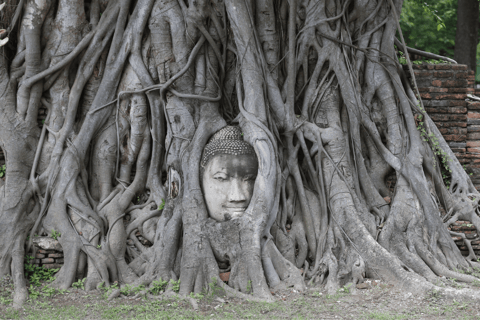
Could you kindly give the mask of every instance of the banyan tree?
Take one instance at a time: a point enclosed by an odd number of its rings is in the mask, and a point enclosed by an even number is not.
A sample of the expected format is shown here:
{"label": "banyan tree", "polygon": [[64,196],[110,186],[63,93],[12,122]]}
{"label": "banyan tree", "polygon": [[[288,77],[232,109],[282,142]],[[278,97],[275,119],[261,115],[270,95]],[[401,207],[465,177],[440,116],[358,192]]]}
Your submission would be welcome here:
{"label": "banyan tree", "polygon": [[[180,280],[180,295],[208,290],[214,281],[228,294],[271,301],[273,289],[325,285],[331,292],[348,283],[362,282],[365,277],[387,280],[417,293],[437,289],[446,294],[479,297],[478,292],[437,287],[448,277],[471,283],[477,279],[467,273],[480,266],[473,252],[465,259],[455,244],[446,226],[460,217],[480,228],[476,212],[480,195],[419,101],[412,70],[405,72],[396,59],[395,37],[405,46],[398,21],[402,0],[60,0],[8,0],[2,17],[4,46],[0,58],[0,144],[6,159],[6,181],[0,180],[0,276],[11,275],[15,285],[14,304],[19,307],[28,297],[24,272],[24,257],[35,235],[57,235],[66,259],[52,285],[65,289],[80,277],[86,277],[86,290],[95,289],[101,282],[148,286],[157,279]],[[449,189],[444,185],[442,170],[452,177]],[[217,280],[221,272],[230,272],[228,283]],[[138,234],[153,244],[149,248],[137,239]],[[39,112],[46,111],[46,119],[39,123]]]}

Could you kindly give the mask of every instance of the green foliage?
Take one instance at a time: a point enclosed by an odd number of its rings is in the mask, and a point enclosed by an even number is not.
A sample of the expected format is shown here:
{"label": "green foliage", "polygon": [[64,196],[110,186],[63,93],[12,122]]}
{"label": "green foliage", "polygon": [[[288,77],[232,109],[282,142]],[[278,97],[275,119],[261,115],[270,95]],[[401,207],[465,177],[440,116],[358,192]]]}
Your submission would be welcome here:
{"label": "green foliage", "polygon": [[61,233],[53,229],[52,229],[51,233],[51,237],[55,240],[59,240],[58,239],[61,235]]}
{"label": "green foliage", "polygon": [[[443,174],[444,180],[447,176],[447,173],[451,173],[453,171],[448,167],[448,162],[450,158],[446,152],[441,148],[440,149],[438,138],[431,132],[427,133],[423,120],[423,116],[424,115],[420,114],[416,116],[418,121],[417,131],[419,129],[422,140],[429,143],[434,154],[438,156],[442,162],[441,165],[442,170],[444,170],[445,170],[445,173],[442,171],[442,176]],[[433,162],[434,166],[436,165],[436,161],[434,157]]]}
{"label": "green foliage", "polygon": [[149,290],[153,295],[157,295],[164,291],[168,283],[167,281],[162,280],[162,278],[158,279],[160,280],[153,281],[151,286]]}
{"label": "green foliage", "polygon": [[176,292],[177,293],[179,292],[180,288],[180,280],[176,281],[175,282],[172,278],[169,283],[170,284],[171,284],[172,291]]}
{"label": "green foliage", "polygon": [[24,266],[25,268],[25,275],[29,281],[31,286],[37,287],[41,286],[41,282],[50,282],[55,279],[54,274],[60,269],[48,269],[34,265],[30,263],[33,258],[34,257],[28,256],[27,261]]}
{"label": "green foliage", "polygon": [[404,34],[407,45],[418,49],[437,54],[453,57],[455,41],[456,24],[457,14],[457,0],[405,0],[403,4],[400,20],[401,27]]}
{"label": "green foliage", "polygon": [[159,211],[164,209],[165,204],[165,200],[163,199],[162,198],[162,202],[158,207],[158,209]]}
{"label": "green foliage", "polygon": [[[429,64],[450,64],[451,62],[440,59],[441,60],[431,59],[423,59],[419,60],[415,60],[410,62],[413,64],[424,64],[422,63]],[[398,55],[399,63],[403,65],[407,65],[408,62],[403,52],[402,51],[398,51]]]}
{"label": "green foliage", "polygon": [[6,165],[1,165],[0,168],[0,178],[4,177],[6,173]]}
{"label": "green foliage", "polygon": [[250,279],[247,284],[247,289],[246,287],[248,293],[252,292],[252,282]]}
{"label": "green foliage", "polygon": [[72,287],[75,288],[79,289],[84,290],[84,286],[86,278],[82,278],[84,279],[79,279],[79,280],[73,283],[72,282]]}
{"label": "green foliage", "polygon": [[353,283],[349,283],[347,284],[342,288],[338,290],[341,292],[348,293],[351,293],[353,288]]}

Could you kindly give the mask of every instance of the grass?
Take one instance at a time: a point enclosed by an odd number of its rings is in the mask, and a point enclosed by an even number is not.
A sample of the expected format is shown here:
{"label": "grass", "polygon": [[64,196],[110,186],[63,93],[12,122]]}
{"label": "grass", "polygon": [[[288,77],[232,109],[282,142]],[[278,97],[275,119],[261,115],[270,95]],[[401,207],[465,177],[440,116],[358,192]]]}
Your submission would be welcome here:
{"label": "grass", "polygon": [[341,319],[370,319],[389,320],[412,319],[479,319],[480,307],[475,303],[446,300],[434,293],[427,295],[422,300],[417,297],[404,298],[405,293],[389,295],[391,290],[379,287],[359,292],[355,295],[342,291],[329,295],[325,292],[311,291],[301,294],[285,291],[276,296],[274,303],[245,301],[237,299],[228,299],[219,292],[214,294],[189,295],[198,302],[199,310],[194,310],[188,299],[177,297],[157,296],[151,300],[145,297],[133,297],[139,290],[157,294],[166,289],[169,284],[160,280],[150,288],[127,288],[122,296],[111,301],[106,300],[108,288],[90,292],[72,288],[67,292],[53,291],[44,283],[36,289],[40,292],[51,292],[51,294],[41,294],[35,299],[29,299],[22,310],[13,310],[11,296],[13,288],[10,282],[3,282],[0,278],[0,319],[30,319],[34,320],[69,319],[332,319],[336,316]]}

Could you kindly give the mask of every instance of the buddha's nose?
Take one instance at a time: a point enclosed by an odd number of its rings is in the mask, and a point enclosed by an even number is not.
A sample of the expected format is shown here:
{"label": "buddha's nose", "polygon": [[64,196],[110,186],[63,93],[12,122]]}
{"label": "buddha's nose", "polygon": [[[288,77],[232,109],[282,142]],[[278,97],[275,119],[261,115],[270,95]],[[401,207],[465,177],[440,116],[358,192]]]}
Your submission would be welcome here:
{"label": "buddha's nose", "polygon": [[229,197],[229,201],[232,202],[242,202],[247,200],[247,197],[242,187],[242,179],[236,179],[236,178],[232,180],[230,188]]}

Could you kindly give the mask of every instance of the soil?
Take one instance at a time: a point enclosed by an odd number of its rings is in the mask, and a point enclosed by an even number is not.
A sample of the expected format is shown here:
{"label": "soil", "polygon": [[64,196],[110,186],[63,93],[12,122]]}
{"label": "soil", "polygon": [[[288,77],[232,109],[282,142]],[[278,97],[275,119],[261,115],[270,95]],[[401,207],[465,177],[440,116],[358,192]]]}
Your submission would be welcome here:
{"label": "soil", "polygon": [[[30,298],[21,310],[13,310],[12,299],[13,282],[8,278],[0,279],[0,319],[183,319],[480,319],[480,305],[474,301],[459,301],[446,299],[433,291],[425,296],[418,296],[377,280],[368,280],[363,286],[368,288],[351,290],[345,287],[332,296],[321,288],[310,288],[304,293],[287,290],[274,292],[274,303],[248,301],[235,298],[227,298],[218,286],[215,294],[208,294],[191,298],[182,298],[172,293],[155,296],[138,294],[129,296],[124,295],[109,301],[108,297],[111,292],[105,289],[86,292],[84,290],[71,288],[63,293],[55,292],[48,292],[48,284],[33,289],[42,293],[35,299]],[[468,287],[466,285],[451,283],[458,287]]]}

